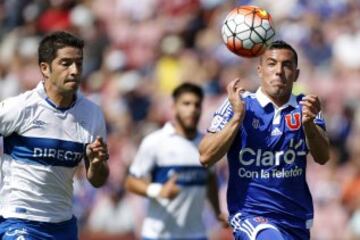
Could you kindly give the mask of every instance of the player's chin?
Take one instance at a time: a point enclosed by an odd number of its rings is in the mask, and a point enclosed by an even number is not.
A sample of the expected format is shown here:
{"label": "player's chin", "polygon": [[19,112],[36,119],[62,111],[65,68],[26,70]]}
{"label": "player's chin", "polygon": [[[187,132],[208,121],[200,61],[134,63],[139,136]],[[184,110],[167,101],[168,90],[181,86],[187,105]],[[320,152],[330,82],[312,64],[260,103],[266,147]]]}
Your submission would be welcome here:
{"label": "player's chin", "polygon": [[65,89],[69,91],[76,91],[79,87],[79,82],[77,81],[67,81],[69,82],[65,82]]}
{"label": "player's chin", "polygon": [[187,130],[194,130],[198,127],[197,126],[198,121],[196,120],[187,120],[189,121],[185,121],[185,126]]}
{"label": "player's chin", "polygon": [[273,96],[281,96],[285,95],[287,91],[285,86],[281,84],[276,84],[278,85],[273,85],[271,91]]}

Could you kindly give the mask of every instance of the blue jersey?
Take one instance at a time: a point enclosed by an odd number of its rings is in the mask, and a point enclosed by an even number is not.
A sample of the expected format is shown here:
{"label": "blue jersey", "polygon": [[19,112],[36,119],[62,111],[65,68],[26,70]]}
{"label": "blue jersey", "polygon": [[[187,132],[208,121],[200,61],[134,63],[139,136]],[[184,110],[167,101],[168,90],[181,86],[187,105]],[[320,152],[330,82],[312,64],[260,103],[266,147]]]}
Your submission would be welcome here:
{"label": "blue jersey", "polygon": [[[299,103],[303,95],[296,96],[292,95],[287,103],[278,109],[264,93],[259,89],[255,94],[247,92],[241,96],[246,105],[245,117],[227,155],[230,173],[228,186],[227,201],[229,213],[233,215],[240,212],[244,216],[262,216],[270,218],[281,224],[291,227],[302,228],[310,228],[313,216],[313,207],[311,195],[306,180],[306,157],[308,149],[301,123],[302,107]],[[216,112],[208,132],[216,132],[221,130],[231,118],[233,114],[231,105],[227,99]],[[320,113],[314,121],[325,130],[325,123]]]}

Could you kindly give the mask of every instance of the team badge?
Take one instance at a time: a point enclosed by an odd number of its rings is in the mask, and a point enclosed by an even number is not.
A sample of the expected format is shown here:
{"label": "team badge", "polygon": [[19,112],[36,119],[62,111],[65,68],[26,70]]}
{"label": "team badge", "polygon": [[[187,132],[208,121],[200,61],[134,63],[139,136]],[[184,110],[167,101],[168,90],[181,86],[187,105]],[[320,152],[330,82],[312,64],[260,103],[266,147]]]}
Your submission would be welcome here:
{"label": "team badge", "polygon": [[252,125],[254,129],[258,129],[260,124],[259,119],[254,118],[252,122]]}
{"label": "team badge", "polygon": [[295,112],[297,113],[292,113],[285,115],[285,121],[288,128],[293,131],[298,130],[301,126],[301,116],[299,112]]}

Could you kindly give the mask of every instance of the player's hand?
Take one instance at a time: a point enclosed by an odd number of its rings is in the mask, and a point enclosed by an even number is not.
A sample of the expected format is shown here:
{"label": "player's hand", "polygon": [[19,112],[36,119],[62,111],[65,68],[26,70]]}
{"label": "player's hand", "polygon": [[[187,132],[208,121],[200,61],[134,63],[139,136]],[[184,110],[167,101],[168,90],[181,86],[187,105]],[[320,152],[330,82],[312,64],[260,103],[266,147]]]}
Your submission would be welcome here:
{"label": "player's hand", "polygon": [[180,190],[179,186],[176,185],[177,176],[178,175],[174,174],[164,183],[162,188],[160,192],[160,197],[163,198],[172,199],[176,197],[180,192]]}
{"label": "player's hand", "polygon": [[241,93],[245,92],[245,89],[240,86],[240,79],[238,78],[229,83],[227,86],[227,88],[228,98],[233,110],[234,114],[233,118],[234,117],[238,117],[240,122],[244,119],[245,115],[245,103],[241,98]]}
{"label": "player's hand", "polygon": [[87,145],[86,150],[86,155],[89,160],[91,164],[95,164],[96,165],[108,160],[109,156],[108,152],[107,145],[103,140],[102,138],[98,136],[95,140],[95,141]]}
{"label": "player's hand", "polygon": [[321,106],[320,101],[318,97],[314,95],[308,95],[304,97],[301,99],[300,104],[302,104],[302,121],[303,125],[309,123],[313,121],[317,115],[321,110]]}
{"label": "player's hand", "polygon": [[224,213],[220,213],[217,217],[219,221],[222,226],[222,227],[226,228],[230,227],[229,223],[228,222],[228,216]]}

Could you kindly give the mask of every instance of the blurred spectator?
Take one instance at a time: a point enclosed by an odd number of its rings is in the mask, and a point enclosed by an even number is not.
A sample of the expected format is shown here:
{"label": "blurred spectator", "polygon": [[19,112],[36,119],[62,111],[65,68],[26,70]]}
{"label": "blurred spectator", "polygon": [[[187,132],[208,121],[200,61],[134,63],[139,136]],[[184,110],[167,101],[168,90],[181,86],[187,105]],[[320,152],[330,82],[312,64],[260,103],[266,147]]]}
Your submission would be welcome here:
{"label": "blurred spectator", "polygon": [[351,145],[352,145],[351,149],[349,166],[351,170],[347,173],[349,176],[343,187],[342,200],[350,216],[350,221],[348,226],[348,230],[350,231],[351,240],[360,239],[360,227],[359,223],[360,219],[360,175],[360,148],[357,143],[359,139],[359,133],[357,133],[352,140]]}
{"label": "blurred spectator", "polygon": [[333,115],[331,119],[329,119],[328,125],[328,129],[330,141],[334,148],[338,151],[339,157],[339,164],[345,163],[349,157],[347,141],[349,137],[353,127],[354,115],[354,110],[351,105],[346,105],[339,114]]}
{"label": "blurred spectator", "polygon": [[19,82],[14,73],[10,72],[6,69],[5,70],[5,66],[0,63],[0,101],[4,99],[9,97],[14,96],[20,93],[20,89]]}
{"label": "blurred spectator", "polygon": [[124,195],[124,190],[122,186],[114,186],[108,185],[108,187],[98,198],[94,208],[90,214],[87,227],[88,231],[81,237],[90,240],[102,240],[119,239],[126,240],[135,239],[134,231],[135,227],[135,220],[133,210],[128,206],[132,206],[130,199]]}
{"label": "blurred spectator", "polygon": [[313,28],[310,33],[310,36],[302,42],[301,46],[304,50],[304,53],[314,67],[322,66],[327,65],[330,63],[330,59],[332,55],[332,53],[331,46],[327,43],[321,30],[322,29],[319,29]]}
{"label": "blurred spectator", "polygon": [[50,0],[50,6],[45,11],[40,14],[38,21],[38,30],[43,33],[45,33],[58,30],[69,30],[71,25],[70,18],[70,8],[75,4],[74,1],[70,0]]}
{"label": "blurred spectator", "polygon": [[356,27],[349,23],[349,29],[336,38],[333,47],[334,55],[336,63],[345,68],[354,70],[360,68],[360,56],[354,53],[360,51],[360,29],[357,29]]}
{"label": "blurred spectator", "polygon": [[156,78],[158,82],[160,92],[163,94],[169,95],[176,86],[180,84],[182,80],[181,72],[183,68],[181,68],[181,64],[179,60],[179,56],[181,51],[183,47],[183,43],[179,36],[172,35],[174,36],[168,36],[162,39],[161,45],[162,55],[158,61],[156,65]]}

